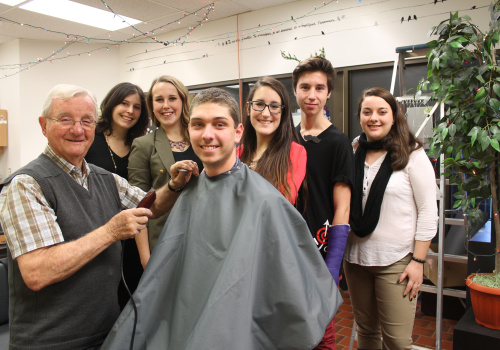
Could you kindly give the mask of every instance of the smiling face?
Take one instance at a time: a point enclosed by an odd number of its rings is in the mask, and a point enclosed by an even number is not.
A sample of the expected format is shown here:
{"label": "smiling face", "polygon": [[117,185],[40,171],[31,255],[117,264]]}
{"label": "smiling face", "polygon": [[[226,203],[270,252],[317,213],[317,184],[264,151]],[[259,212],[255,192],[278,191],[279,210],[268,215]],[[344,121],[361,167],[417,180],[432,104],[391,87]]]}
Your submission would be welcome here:
{"label": "smiling face", "polygon": [[222,105],[210,102],[206,102],[198,105],[192,108],[190,116],[189,131],[191,144],[195,153],[200,159],[208,176],[215,176],[231,169],[236,161],[236,144],[240,141],[244,127],[240,124],[236,127],[227,107]]}
{"label": "smiling face", "polygon": [[[49,145],[55,153],[67,161],[76,166],[81,168],[84,157],[93,142],[94,138],[95,126],[91,129],[83,129],[81,123],[76,123],[71,127],[63,126],[54,120],[40,117],[39,122],[42,128],[43,134],[47,137]],[[53,100],[51,109],[50,117],[57,119],[64,117],[69,117],[76,121],[89,117],[95,119],[95,107],[94,103],[90,97],[78,95],[65,101],[58,99]]]}
{"label": "smiling face", "polygon": [[165,130],[170,127],[177,127],[181,125],[182,101],[177,90],[173,84],[166,82],[157,82],[152,88],[152,107],[154,115],[159,122],[162,128]]}
{"label": "smiling face", "polygon": [[323,110],[327,100],[331,94],[328,90],[328,86],[327,75],[321,71],[306,71],[299,76],[294,93],[298,104],[301,110],[301,113],[307,117],[318,117],[323,115]]}
{"label": "smiling face", "polygon": [[[282,109],[281,110],[282,101],[279,95],[275,90],[268,86],[262,86],[256,90],[252,98],[255,106],[248,104],[249,112],[251,123],[255,130],[258,138],[268,139],[272,138],[279,126],[281,121]],[[269,107],[265,106],[264,111],[255,111],[253,107],[263,104],[271,106],[279,107],[279,113],[270,113]]]}
{"label": "smiling face", "polygon": [[366,96],[361,103],[360,116],[360,123],[363,130],[367,137],[367,140],[371,142],[383,139],[390,131],[394,122],[393,112],[390,106],[383,98],[376,96]]}
{"label": "smiling face", "polygon": [[141,100],[138,93],[126,96],[122,102],[113,108],[112,117],[112,125],[113,129],[122,128],[127,130],[133,127],[138,121],[140,117],[141,113]]}

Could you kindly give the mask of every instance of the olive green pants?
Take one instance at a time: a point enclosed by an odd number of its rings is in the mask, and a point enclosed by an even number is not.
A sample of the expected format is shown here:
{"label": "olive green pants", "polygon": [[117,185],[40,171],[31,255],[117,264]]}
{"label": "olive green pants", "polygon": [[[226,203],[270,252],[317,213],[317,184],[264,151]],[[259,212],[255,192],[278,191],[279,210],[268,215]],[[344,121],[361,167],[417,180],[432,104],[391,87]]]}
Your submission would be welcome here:
{"label": "olive green pants", "polygon": [[392,350],[411,349],[413,326],[417,301],[415,297],[410,303],[408,295],[403,298],[403,293],[406,287],[407,280],[397,285],[398,279],[410,261],[411,255],[408,256],[389,266],[362,266],[344,261],[344,269],[353,309],[355,320],[357,324],[358,342],[358,349],[388,349]]}

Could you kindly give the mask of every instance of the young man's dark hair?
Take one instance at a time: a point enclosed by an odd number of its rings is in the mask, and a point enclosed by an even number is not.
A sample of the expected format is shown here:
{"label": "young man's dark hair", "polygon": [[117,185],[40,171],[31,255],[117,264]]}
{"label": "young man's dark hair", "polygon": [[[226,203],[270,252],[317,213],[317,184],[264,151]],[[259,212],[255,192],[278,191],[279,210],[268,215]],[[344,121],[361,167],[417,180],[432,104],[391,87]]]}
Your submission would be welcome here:
{"label": "young man's dark hair", "polygon": [[328,92],[333,91],[334,87],[335,71],[330,61],[323,57],[318,56],[314,56],[307,59],[301,62],[294,70],[292,74],[292,83],[294,91],[296,91],[298,81],[301,75],[305,72],[311,72],[320,71],[325,73],[327,77],[327,82]]}
{"label": "young man's dark hair", "polygon": [[229,92],[219,88],[209,88],[202,91],[195,96],[191,103],[190,111],[189,116],[191,116],[192,111],[198,106],[205,103],[214,103],[228,108],[229,113],[232,118],[234,122],[234,128],[236,128],[240,123],[239,107],[236,101]]}

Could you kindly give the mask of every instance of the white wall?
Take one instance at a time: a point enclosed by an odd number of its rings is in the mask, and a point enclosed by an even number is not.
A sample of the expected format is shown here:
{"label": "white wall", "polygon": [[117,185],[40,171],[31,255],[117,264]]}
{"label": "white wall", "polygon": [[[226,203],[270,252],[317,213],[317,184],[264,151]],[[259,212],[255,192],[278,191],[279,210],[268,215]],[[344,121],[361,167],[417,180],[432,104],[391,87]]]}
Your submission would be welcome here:
{"label": "white wall", "polygon": [[[204,22],[203,26],[194,30],[184,44],[175,47],[171,44],[165,47],[160,44],[136,44],[121,48],[121,64],[120,79],[134,81],[147,89],[153,77],[163,74],[174,74],[187,85],[192,85],[238,79],[238,60],[237,21],[239,25],[240,43],[240,77],[247,78],[290,73],[298,62],[284,60],[279,51],[290,52],[302,60],[316,51],[325,48],[326,55],[337,68],[372,63],[394,61],[396,47],[423,44],[431,40],[427,35],[430,28],[448,17],[450,12],[459,10],[462,15],[469,14],[475,23],[481,24],[481,29],[487,29],[489,18],[488,7],[491,0],[478,0],[474,2],[478,10],[470,10],[472,4],[467,0],[442,1],[434,5],[432,0],[341,0],[337,2],[324,1],[329,5],[322,7],[322,1],[300,1],[211,22]],[[173,40],[187,32],[183,30],[158,36],[159,41]],[[413,19],[408,21],[408,15]]]}
{"label": "white wall", "polygon": [[[101,101],[109,89],[117,82],[119,74],[119,50],[111,50],[104,52],[88,54],[64,59],[67,53],[87,52],[93,48],[93,44],[73,44],[65,50],[61,60],[55,60],[51,63],[46,62],[15,75],[0,80],[0,109],[8,109],[8,135],[9,145],[0,156],[0,175],[4,178],[9,174],[35,158],[42,152],[46,144],[46,140],[41,131],[38,120],[46,94],[55,85],[61,83],[75,84],[88,88],[95,93],[97,100]],[[61,47],[61,42],[51,42],[24,40],[15,40],[5,45],[0,46],[0,64],[10,64],[14,62],[24,63],[40,57],[47,57],[54,51]]]}
{"label": "white wall", "polygon": [[[0,154],[0,175],[4,177],[8,174],[9,168],[13,171],[37,156],[46,144],[39,128],[37,120],[45,95],[52,86],[58,83],[71,83],[81,85],[95,92],[99,102],[113,85],[122,81],[130,81],[148,90],[152,79],[165,73],[176,76],[189,86],[231,80],[291,73],[297,62],[284,60],[279,52],[283,50],[303,59],[324,47],[327,56],[336,67],[342,67],[390,61],[395,60],[395,47],[422,44],[432,40],[426,36],[430,28],[448,17],[450,12],[460,11],[471,16],[474,23],[480,24],[480,28],[486,30],[489,22],[488,6],[491,0],[451,0],[435,4],[429,0],[342,0],[330,2],[304,0],[219,20],[203,22],[203,26],[194,30],[183,45],[139,44],[129,44],[96,53],[43,63],[12,77],[2,79],[0,71],[0,108],[9,110],[9,145],[4,154]],[[41,57],[46,57],[59,48],[62,42],[16,40],[0,46],[0,64],[9,64],[29,61]],[[91,44],[73,44],[64,51],[72,53],[85,52],[98,47]],[[188,33],[187,28],[159,36],[159,40],[170,41]],[[238,67],[238,26],[240,37],[240,67]],[[224,2],[218,2],[215,9],[224,6]],[[415,16],[419,19],[408,21],[408,16]],[[470,10],[474,4],[478,9]]]}
{"label": "white wall", "polygon": [[[8,111],[8,138],[9,146],[4,149],[4,153],[0,155],[0,175],[3,179],[12,171],[16,170],[21,165],[20,160],[21,142],[18,136],[22,128],[22,124],[19,117],[20,113],[20,89],[19,74],[11,77],[0,80],[0,108]],[[19,48],[20,42],[16,39],[6,44],[1,46],[0,55],[0,65],[2,66],[19,62]],[[8,69],[3,71],[3,75],[8,74],[12,71]]]}

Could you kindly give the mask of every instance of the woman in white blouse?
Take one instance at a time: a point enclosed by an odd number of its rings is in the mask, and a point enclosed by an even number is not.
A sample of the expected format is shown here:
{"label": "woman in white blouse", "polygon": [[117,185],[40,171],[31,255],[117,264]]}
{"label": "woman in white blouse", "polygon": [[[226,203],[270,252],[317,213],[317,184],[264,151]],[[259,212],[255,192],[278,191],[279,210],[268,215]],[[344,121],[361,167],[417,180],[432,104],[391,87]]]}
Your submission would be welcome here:
{"label": "woman in white blouse", "polygon": [[437,231],[437,212],[434,170],[421,144],[411,132],[394,96],[382,88],[372,88],[364,91],[358,106],[358,117],[363,130],[355,156],[355,180],[351,202],[351,230],[345,252],[345,272],[358,332],[358,349],[411,349],[411,337],[416,306],[416,297],[423,280],[423,266],[430,243]]}

